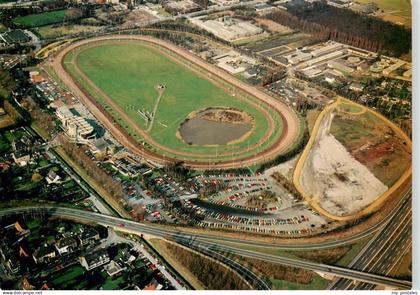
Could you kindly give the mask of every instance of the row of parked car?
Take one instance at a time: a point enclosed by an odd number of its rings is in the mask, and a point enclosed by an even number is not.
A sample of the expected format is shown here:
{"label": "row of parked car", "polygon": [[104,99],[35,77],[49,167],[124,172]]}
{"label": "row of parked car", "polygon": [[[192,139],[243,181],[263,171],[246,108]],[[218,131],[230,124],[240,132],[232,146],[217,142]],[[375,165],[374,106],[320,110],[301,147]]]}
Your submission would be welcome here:
{"label": "row of parked car", "polygon": [[309,221],[309,218],[303,215],[286,218],[255,218],[233,215],[225,213],[222,213],[207,209],[193,204],[189,201],[185,201],[185,205],[186,207],[194,210],[196,215],[197,215],[204,219],[214,219],[229,223],[237,223],[258,226],[264,226],[287,225],[300,224]]}
{"label": "row of parked car", "polygon": [[246,175],[224,174],[219,174],[217,175],[207,175],[209,176],[203,175],[197,176],[190,179],[188,181],[193,191],[198,192],[206,188],[213,187],[219,188],[220,187],[224,187],[232,183],[237,183],[235,184],[243,186],[248,182],[266,182],[267,178],[262,177],[258,176]]}
{"label": "row of parked car", "polygon": [[307,235],[312,232],[312,229],[308,228],[309,229],[292,230],[286,231],[288,230],[267,229],[269,228],[254,227],[239,225],[235,225],[223,223],[211,222],[207,221],[203,221],[198,223],[198,226],[200,226],[204,228],[209,227],[218,228],[231,229],[236,230],[247,231],[257,233],[276,235],[283,235],[281,236],[290,235],[296,236],[299,235]]}

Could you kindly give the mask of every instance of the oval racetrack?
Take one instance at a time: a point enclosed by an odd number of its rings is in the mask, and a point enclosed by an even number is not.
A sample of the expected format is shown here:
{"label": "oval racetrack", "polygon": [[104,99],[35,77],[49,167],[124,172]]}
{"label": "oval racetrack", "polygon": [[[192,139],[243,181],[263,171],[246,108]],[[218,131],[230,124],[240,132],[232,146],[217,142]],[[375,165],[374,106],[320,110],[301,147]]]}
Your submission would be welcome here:
{"label": "oval racetrack", "polygon": [[[296,113],[286,105],[261,91],[235,78],[228,73],[217,67],[208,63],[191,53],[183,49],[165,41],[147,36],[131,35],[112,35],[83,40],[73,43],[61,50],[55,57],[51,63],[51,65],[56,74],[75,96],[80,99],[83,103],[93,114],[110,132],[120,143],[130,149],[135,153],[151,161],[163,164],[173,163],[180,161],[179,159],[171,158],[149,150],[145,148],[130,136],[124,128],[115,123],[114,119],[101,107],[96,103],[95,99],[82,89],[65,68],[64,63],[64,59],[67,54],[76,48],[90,43],[109,40],[137,40],[151,43],[155,45],[160,46],[179,55],[196,66],[236,87],[242,91],[254,97],[278,113],[281,117],[283,128],[282,133],[278,140],[271,145],[266,149],[252,156],[245,157],[240,159],[234,159],[218,162],[213,162],[205,160],[192,161],[188,160],[183,161],[185,166],[194,169],[228,169],[249,166],[270,160],[284,152],[298,139],[300,130],[299,119]],[[267,117],[267,121],[272,119]],[[148,134],[142,134],[144,137]]]}

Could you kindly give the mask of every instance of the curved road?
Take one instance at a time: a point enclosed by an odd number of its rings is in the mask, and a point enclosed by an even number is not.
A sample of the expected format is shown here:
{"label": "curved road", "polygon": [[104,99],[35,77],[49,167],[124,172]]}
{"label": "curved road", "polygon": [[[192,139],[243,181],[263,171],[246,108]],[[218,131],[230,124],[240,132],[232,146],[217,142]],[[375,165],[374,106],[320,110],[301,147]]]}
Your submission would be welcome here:
{"label": "curved road", "polygon": [[[411,288],[411,282],[386,277],[355,270],[312,262],[250,251],[228,246],[220,245],[220,239],[216,236],[207,241],[199,235],[189,234],[184,234],[178,231],[170,230],[151,225],[100,214],[85,211],[77,209],[61,207],[45,206],[43,207],[32,207],[10,208],[0,210],[0,217],[9,215],[27,213],[45,213],[63,218],[67,218],[74,219],[79,221],[96,223],[104,226],[116,228],[121,231],[136,234],[146,234],[165,238],[169,237],[178,240],[193,241],[203,247],[207,247],[212,250],[216,247],[225,252],[247,257],[259,259],[264,261],[297,267],[305,269],[329,274],[340,277],[357,280],[363,282],[403,289],[407,289]],[[231,242],[242,243],[249,246],[251,241],[245,241],[231,238]],[[222,240],[227,240],[227,237]]]}
{"label": "curved road", "polygon": [[71,208],[55,206],[37,206],[9,208],[0,209],[0,217],[9,215],[36,212],[43,212],[57,216],[97,223],[111,223],[115,226],[122,224],[133,226],[141,229],[144,233],[152,235],[176,238],[183,237],[188,237],[197,241],[218,242],[219,244],[224,242],[247,246],[251,245],[263,248],[273,248],[287,250],[311,250],[332,248],[356,242],[361,239],[370,235],[382,229],[406,204],[411,198],[411,188],[390,213],[379,222],[366,230],[348,237],[323,242],[307,243],[271,243],[266,241],[232,238],[225,236],[209,233],[204,234],[196,233],[192,233],[186,230],[176,229],[169,227],[164,227],[154,224],[147,224],[129,220],[122,218],[95,213]]}

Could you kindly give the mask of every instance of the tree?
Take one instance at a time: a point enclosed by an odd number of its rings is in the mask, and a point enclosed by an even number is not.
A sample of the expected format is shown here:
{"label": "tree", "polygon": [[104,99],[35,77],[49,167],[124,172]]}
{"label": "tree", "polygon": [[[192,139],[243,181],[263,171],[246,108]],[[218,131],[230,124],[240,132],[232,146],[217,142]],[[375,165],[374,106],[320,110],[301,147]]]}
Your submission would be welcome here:
{"label": "tree", "polygon": [[41,181],[42,180],[42,176],[38,173],[34,173],[31,178],[32,182],[37,183]]}

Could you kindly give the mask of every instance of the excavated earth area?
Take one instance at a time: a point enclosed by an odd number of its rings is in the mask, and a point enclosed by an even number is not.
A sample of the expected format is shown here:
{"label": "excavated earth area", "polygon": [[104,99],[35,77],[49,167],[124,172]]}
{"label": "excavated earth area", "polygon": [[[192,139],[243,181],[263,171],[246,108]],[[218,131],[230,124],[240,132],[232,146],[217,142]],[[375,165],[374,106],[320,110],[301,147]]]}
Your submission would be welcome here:
{"label": "excavated earth area", "polygon": [[300,182],[308,194],[319,200],[320,206],[331,213],[340,216],[348,215],[360,211],[370,204],[389,188],[375,177],[364,165],[357,161],[335,137],[328,132],[334,115],[335,114],[331,113],[325,116],[318,132],[318,136],[302,170]]}

